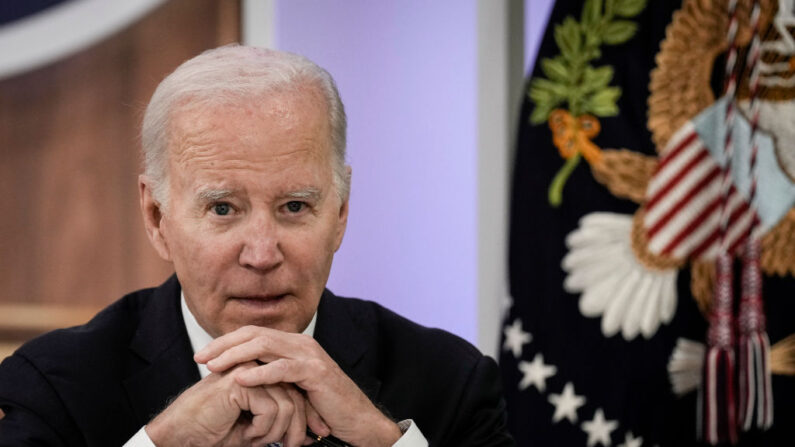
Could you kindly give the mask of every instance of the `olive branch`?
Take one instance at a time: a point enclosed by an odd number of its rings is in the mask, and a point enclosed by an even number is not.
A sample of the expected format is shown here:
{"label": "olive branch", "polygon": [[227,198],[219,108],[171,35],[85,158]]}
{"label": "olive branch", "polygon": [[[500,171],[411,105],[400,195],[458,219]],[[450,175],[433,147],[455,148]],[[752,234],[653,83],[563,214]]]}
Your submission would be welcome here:
{"label": "olive branch", "polygon": [[[560,51],[559,56],[541,59],[541,67],[545,77],[537,77],[531,80],[528,93],[535,106],[530,117],[531,124],[539,124],[548,120],[551,112],[564,104],[570,115],[576,118],[585,113],[601,117],[616,116],[619,112],[617,101],[621,94],[621,88],[609,85],[613,78],[614,68],[608,65],[593,67],[590,62],[601,58],[601,45],[616,45],[626,42],[634,36],[638,27],[636,23],[625,19],[637,16],[646,7],[646,0],[585,0],[579,22],[570,16],[554,27],[554,39]],[[567,179],[579,162],[582,155],[578,152],[569,158],[554,178],[549,190],[549,201],[555,207],[562,202],[562,189]]]}

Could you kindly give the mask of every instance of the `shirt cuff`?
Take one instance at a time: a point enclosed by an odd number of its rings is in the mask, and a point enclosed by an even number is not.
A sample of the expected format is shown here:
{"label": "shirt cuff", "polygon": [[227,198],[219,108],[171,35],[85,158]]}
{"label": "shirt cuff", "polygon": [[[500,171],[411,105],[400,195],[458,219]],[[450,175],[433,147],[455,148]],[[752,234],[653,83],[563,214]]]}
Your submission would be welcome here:
{"label": "shirt cuff", "polygon": [[410,419],[399,421],[398,426],[403,434],[401,437],[392,447],[428,447],[429,443],[423,435],[415,423]]}
{"label": "shirt cuff", "polygon": [[145,427],[142,427],[138,432],[123,445],[123,447],[156,447],[149,437],[145,430]]}

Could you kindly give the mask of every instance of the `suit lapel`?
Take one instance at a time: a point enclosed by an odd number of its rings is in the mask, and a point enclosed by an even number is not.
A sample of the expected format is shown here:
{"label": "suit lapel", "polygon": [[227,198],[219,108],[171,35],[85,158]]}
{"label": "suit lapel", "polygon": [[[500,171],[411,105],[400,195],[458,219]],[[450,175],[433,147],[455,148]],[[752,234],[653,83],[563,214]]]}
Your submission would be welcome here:
{"label": "suit lapel", "polygon": [[124,385],[136,416],[142,426],[166,406],[168,400],[199,380],[199,372],[192,358],[193,354],[184,324],[179,303],[180,286],[174,275],[154,291],[152,296],[141,313],[140,324],[130,344],[131,356],[131,374],[124,380]]}
{"label": "suit lapel", "polygon": [[323,348],[372,401],[377,402],[378,393],[382,382],[376,377],[376,363],[375,348],[371,342],[376,339],[374,317],[368,313],[360,313],[354,314],[346,301],[337,297],[326,288],[321,298],[318,310],[318,317],[314,337]]}

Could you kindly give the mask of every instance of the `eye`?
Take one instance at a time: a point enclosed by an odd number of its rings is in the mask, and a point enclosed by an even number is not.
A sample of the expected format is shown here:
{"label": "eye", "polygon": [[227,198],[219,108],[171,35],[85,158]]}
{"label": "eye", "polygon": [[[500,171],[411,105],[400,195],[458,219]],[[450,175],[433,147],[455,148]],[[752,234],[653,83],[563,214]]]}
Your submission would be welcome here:
{"label": "eye", "polygon": [[285,204],[286,208],[290,213],[297,213],[304,209],[305,205],[305,203],[300,201],[291,201]]}
{"label": "eye", "polygon": [[228,215],[231,210],[231,208],[229,204],[225,203],[218,203],[213,205],[212,209],[214,213],[220,216],[223,216]]}

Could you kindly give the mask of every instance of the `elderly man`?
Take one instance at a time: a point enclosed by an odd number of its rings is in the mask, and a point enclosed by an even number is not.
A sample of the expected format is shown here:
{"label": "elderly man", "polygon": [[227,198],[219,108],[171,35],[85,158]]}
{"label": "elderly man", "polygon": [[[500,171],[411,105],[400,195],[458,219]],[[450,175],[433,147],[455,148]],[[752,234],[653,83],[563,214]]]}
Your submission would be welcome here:
{"label": "elderly man", "polygon": [[40,445],[225,446],[282,444],[290,447],[310,444],[367,446],[510,445],[496,364],[457,336],[416,325],[371,302],[337,297],[325,288],[334,254],[341,244],[347,221],[350,168],[345,165],[346,116],[333,80],[324,70],[298,55],[240,46],[227,46],[203,53],[181,65],[157,87],[142,122],[145,171],[139,178],[140,204],[148,237],[160,256],[173,263],[176,275],[157,288],[133,292],[110,306],[84,326],[52,332],[26,344],[0,365],[0,406],[7,415],[0,422],[0,446]]}

